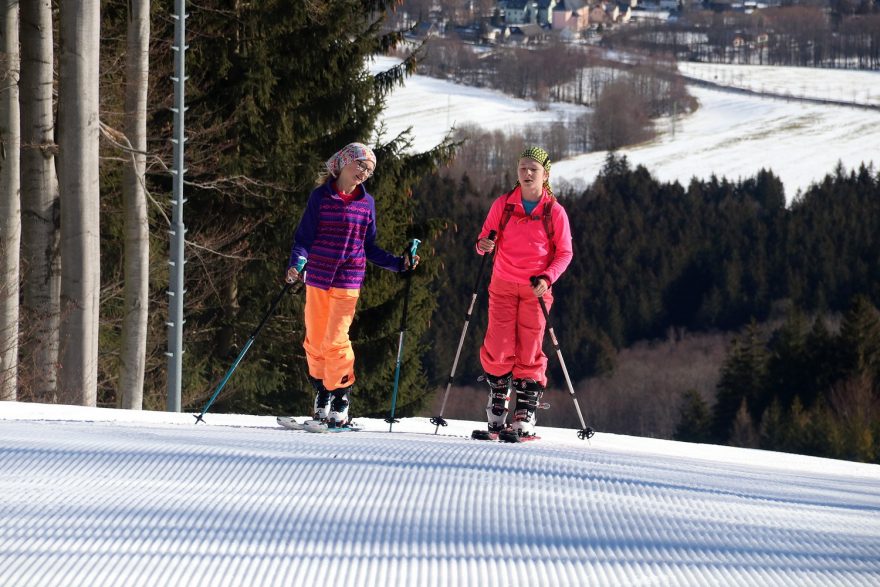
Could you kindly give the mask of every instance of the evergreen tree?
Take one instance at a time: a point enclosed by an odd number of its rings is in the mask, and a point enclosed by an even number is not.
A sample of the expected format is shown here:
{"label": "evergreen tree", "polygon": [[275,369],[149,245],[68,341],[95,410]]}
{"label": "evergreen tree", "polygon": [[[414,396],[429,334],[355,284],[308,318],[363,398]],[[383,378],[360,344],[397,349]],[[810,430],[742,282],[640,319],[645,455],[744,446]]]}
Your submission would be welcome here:
{"label": "evergreen tree", "polygon": [[[383,137],[375,125],[388,94],[414,68],[414,59],[374,76],[368,70],[368,59],[403,40],[400,32],[383,30],[384,15],[394,2],[342,0],[303,3],[262,0],[247,3],[214,1],[210,10],[194,11],[187,27],[198,41],[190,41],[188,99],[188,179],[191,183],[187,206],[188,248],[185,406],[199,405],[208,396],[262,316],[282,282],[294,230],[323,161],[348,142],[361,141],[373,146],[379,160],[376,173],[365,186],[376,199],[379,246],[400,255],[411,236],[429,242],[430,222],[413,225],[414,202],[409,188],[451,155],[450,145],[444,143],[428,153],[410,155],[407,136]],[[311,392],[306,382],[301,297],[286,298],[261,333],[257,349],[237,370],[215,407],[251,412],[310,411]],[[352,333],[357,358],[355,414],[382,414],[390,400],[404,280],[397,274],[369,269]],[[399,406],[413,410],[425,396],[420,341],[428,326],[438,291],[432,285],[438,269],[428,256],[414,275]],[[151,120],[152,129],[167,128],[170,112],[162,110]],[[170,92],[167,80],[157,79],[157,92]]]}
{"label": "evergreen tree", "polygon": [[[773,395],[773,401],[786,408],[791,405],[792,398],[797,395],[809,397],[808,404],[812,403],[815,387],[806,346],[806,322],[802,313],[796,309],[792,309],[781,328],[774,333],[768,345],[767,390],[769,395]],[[763,412],[765,406],[757,406],[759,412]]]}
{"label": "evergreen tree", "polygon": [[680,417],[673,438],[680,441],[702,443],[708,442],[711,438],[711,417],[708,405],[698,391],[692,389],[685,392],[682,396],[682,406],[680,412]]}
{"label": "evergreen tree", "polygon": [[744,404],[751,407],[761,401],[764,391],[766,368],[766,359],[764,347],[757,324],[753,322],[748,328],[742,339],[735,339],[730,353],[722,369],[721,378],[717,387],[716,403],[713,409],[712,435],[715,441],[722,444],[728,441],[738,412]]}
{"label": "evergreen tree", "polygon": [[851,376],[867,375],[875,380],[880,380],[880,314],[867,298],[862,295],[856,297],[850,309],[843,317],[839,339],[841,367],[845,373]]}
{"label": "evergreen tree", "polygon": [[763,412],[760,425],[759,434],[759,444],[760,448],[767,450],[783,451],[790,450],[789,444],[790,430],[778,398],[774,398],[768,408]]}
{"label": "evergreen tree", "polygon": [[737,412],[734,420],[730,437],[729,444],[733,446],[748,448],[756,448],[759,444],[759,436],[755,426],[754,421],[750,413],[747,400],[744,396]]}

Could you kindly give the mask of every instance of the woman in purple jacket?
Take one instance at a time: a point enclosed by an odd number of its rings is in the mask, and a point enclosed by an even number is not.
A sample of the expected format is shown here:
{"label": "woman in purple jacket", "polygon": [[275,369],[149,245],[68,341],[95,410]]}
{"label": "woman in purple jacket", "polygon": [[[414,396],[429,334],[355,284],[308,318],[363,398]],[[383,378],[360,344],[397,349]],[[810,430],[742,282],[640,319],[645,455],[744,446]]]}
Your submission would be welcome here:
{"label": "woman in purple jacket", "polygon": [[[376,245],[375,201],[362,185],[375,172],[376,156],[370,148],[360,143],[351,143],[333,155],[326,163],[326,170],[319,175],[295,234],[286,277],[291,284],[300,278],[296,266],[300,257],[307,259],[305,320],[306,332],[304,346],[308,363],[309,378],[315,389],[314,419],[326,422],[331,427],[345,426],[349,420],[349,394],[355,381],[354,356],[349,333],[364,276],[367,260],[387,270],[399,272],[409,268],[407,257],[393,255]],[[413,266],[419,262],[416,255]]]}

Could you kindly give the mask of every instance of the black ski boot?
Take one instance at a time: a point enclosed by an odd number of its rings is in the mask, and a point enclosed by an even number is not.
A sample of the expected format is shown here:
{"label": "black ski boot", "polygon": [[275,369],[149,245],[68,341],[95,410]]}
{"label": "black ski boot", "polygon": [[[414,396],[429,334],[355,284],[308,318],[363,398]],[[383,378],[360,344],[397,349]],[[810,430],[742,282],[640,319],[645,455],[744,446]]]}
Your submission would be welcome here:
{"label": "black ski boot", "polygon": [[324,386],[322,380],[313,377],[309,375],[309,380],[316,392],[314,406],[313,419],[322,422],[327,422],[330,414],[330,408],[331,394]]}
{"label": "black ski boot", "polygon": [[511,372],[504,375],[498,376],[487,374],[482,378],[487,382],[489,388],[489,394],[486,409],[489,432],[496,434],[507,427],[506,422],[509,408],[511,377]]}
{"label": "black ski boot", "polygon": [[330,428],[339,428],[348,426],[350,422],[349,415],[349,405],[350,407],[349,393],[352,389],[352,385],[347,387],[330,391],[333,397],[330,406],[330,410],[327,423]]}
{"label": "black ski boot", "polygon": [[544,387],[534,379],[513,379],[513,386],[516,393],[516,402],[512,426],[517,435],[523,437],[530,437],[535,435],[536,413],[539,403],[544,391]]}

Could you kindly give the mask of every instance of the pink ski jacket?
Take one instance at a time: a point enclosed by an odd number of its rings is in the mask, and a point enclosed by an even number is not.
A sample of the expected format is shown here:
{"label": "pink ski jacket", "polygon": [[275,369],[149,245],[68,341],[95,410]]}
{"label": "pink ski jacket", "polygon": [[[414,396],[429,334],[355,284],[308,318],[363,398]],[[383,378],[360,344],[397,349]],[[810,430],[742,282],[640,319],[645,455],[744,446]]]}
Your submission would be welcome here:
{"label": "pink ski jacket", "polygon": [[[509,195],[500,196],[492,205],[477,240],[487,237],[491,229],[499,232],[496,243],[493,275],[510,282],[529,285],[531,276],[546,276],[551,284],[555,283],[570,263],[573,255],[571,233],[568,217],[563,207],[557,202],[551,205],[551,219],[554,233],[555,255],[543,221],[544,207],[550,204],[551,199],[545,190],[540,201],[531,214],[527,216],[522,204],[521,188],[517,186]],[[509,202],[515,206],[503,231],[499,230],[505,206]]]}

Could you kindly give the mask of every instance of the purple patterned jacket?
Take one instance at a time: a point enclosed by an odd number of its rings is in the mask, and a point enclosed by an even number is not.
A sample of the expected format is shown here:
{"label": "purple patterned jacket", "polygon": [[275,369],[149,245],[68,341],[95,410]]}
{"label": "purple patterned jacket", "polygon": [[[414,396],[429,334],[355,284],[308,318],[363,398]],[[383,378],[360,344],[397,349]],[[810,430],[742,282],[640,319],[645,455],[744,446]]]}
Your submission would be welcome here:
{"label": "purple patterned jacket", "polygon": [[295,266],[298,256],[307,257],[306,284],[325,290],[332,288],[359,289],[364,279],[367,260],[388,270],[399,272],[403,267],[403,257],[391,254],[376,245],[375,201],[361,184],[361,195],[347,205],[334,191],[330,181],[313,189],[294,237],[294,242],[287,267]]}

